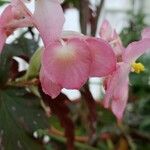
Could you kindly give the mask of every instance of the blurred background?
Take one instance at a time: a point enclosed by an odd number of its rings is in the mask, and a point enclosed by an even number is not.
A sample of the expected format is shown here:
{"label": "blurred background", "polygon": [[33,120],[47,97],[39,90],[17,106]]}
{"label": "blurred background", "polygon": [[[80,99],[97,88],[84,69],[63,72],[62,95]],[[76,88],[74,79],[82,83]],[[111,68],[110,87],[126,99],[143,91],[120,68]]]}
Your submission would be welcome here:
{"label": "blurred background", "polygon": [[[69,142],[75,141],[75,149],[80,150],[150,150],[150,62],[150,55],[146,54],[138,60],[143,63],[146,69],[144,73],[138,74],[130,73],[130,86],[128,103],[123,120],[120,124],[109,110],[104,109],[101,103],[104,94],[104,90],[102,86],[103,82],[103,79],[95,78],[90,79],[86,86],[79,91],[77,90],[69,90],[63,89],[63,93],[69,98],[60,108],[62,115],[69,109],[69,116],[74,120],[65,125],[64,121],[60,114],[58,115],[55,110],[54,113],[48,120],[52,129],[49,136],[52,140],[47,144],[45,145],[45,149],[50,150],[54,149],[59,150],[65,150],[66,140],[63,133],[64,131],[67,139],[71,138]],[[134,41],[139,40],[141,31],[146,27],[150,25],[150,0],[65,0],[62,5],[66,20],[64,26],[64,30],[71,30],[94,36],[99,36],[98,33],[101,25],[104,19],[107,19],[120,36],[125,47],[131,42]],[[8,38],[7,43],[12,44],[16,38],[24,36],[25,38],[35,40],[37,43],[38,35],[38,31],[33,28],[25,29],[17,31],[13,35]],[[21,58],[16,57],[15,59],[19,62],[19,71],[25,71],[28,67],[28,62]],[[34,10],[34,3],[32,2],[26,6],[33,12]],[[6,6],[4,1],[0,1],[1,7],[1,13]],[[38,39],[38,45],[42,46],[42,41]],[[75,138],[73,138],[73,131],[75,134]],[[61,99],[57,98],[57,102]],[[45,132],[39,131],[45,134]],[[71,146],[68,144],[72,150]]]}

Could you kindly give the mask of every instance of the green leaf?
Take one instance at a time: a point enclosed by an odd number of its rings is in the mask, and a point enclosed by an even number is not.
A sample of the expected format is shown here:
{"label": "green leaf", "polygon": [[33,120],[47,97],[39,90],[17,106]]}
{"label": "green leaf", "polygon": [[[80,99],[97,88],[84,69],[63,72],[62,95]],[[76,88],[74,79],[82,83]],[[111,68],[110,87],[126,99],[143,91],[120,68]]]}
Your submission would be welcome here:
{"label": "green leaf", "polygon": [[150,116],[150,110],[149,112],[150,108],[150,98],[146,99],[142,99],[140,100],[138,106],[139,104],[138,108],[139,106],[139,113],[143,116]]}
{"label": "green leaf", "polygon": [[40,69],[41,65],[41,48],[39,48],[39,50],[38,48],[36,52],[35,52],[30,60],[29,65],[29,67],[25,75],[25,79],[28,80],[29,79],[33,79],[33,78],[38,76],[39,74]]}
{"label": "green leaf", "polygon": [[28,39],[24,37],[20,37],[11,44],[6,44],[3,50],[3,51],[0,56],[0,86],[6,85],[4,84],[7,82],[10,69],[12,62],[13,55],[14,56],[20,56],[24,58],[26,58],[26,60],[29,60],[33,54],[34,52],[38,47],[38,43],[36,41],[29,39]]}
{"label": "green leaf", "polygon": [[4,0],[0,0],[0,6],[4,5],[5,4],[10,2]]}
{"label": "green leaf", "polygon": [[6,150],[11,150],[9,149],[18,150],[20,149],[25,150],[29,150],[34,149],[39,150],[43,149],[43,146],[33,138],[33,132],[39,129],[44,129],[48,127],[48,124],[47,119],[40,105],[39,99],[31,94],[28,93],[25,89],[21,88],[9,88],[4,91],[0,91],[0,147],[5,149]]}
{"label": "green leaf", "polygon": [[17,54],[17,56],[21,55],[25,56],[29,58],[31,58],[34,53],[38,48],[39,46],[38,47],[38,42],[32,39],[28,39],[24,37],[21,36],[21,37],[16,40],[13,45],[14,45],[14,49],[16,49],[14,53],[15,57]]}
{"label": "green leaf", "polygon": [[142,120],[144,121],[141,121],[140,126],[140,130],[146,133],[150,133],[150,117],[149,119],[150,116],[146,117]]}

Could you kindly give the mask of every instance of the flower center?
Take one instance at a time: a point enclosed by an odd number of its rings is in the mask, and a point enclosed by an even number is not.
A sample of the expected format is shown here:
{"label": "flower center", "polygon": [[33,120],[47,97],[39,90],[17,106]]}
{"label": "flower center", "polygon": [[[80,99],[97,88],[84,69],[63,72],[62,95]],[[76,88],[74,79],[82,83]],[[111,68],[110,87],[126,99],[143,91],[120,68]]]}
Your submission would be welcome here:
{"label": "flower center", "polygon": [[132,71],[136,73],[140,73],[144,71],[145,69],[144,65],[141,63],[133,63],[132,66]]}
{"label": "flower center", "polygon": [[65,45],[61,47],[55,50],[57,50],[56,56],[59,60],[66,61],[70,61],[74,60],[75,55],[75,51],[73,47],[69,45]]}

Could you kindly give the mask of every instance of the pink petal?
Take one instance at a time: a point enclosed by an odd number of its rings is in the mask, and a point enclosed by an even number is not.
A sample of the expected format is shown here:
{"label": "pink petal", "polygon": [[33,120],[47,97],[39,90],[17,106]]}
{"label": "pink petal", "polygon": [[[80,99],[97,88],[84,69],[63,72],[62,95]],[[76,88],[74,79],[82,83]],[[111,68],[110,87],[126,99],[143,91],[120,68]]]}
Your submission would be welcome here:
{"label": "pink petal", "polygon": [[35,8],[34,17],[36,21],[37,28],[39,31],[43,40],[44,44],[48,46],[49,42],[56,40],[61,37],[62,28],[64,23],[64,16],[63,11],[60,4],[58,0],[37,0],[35,3]]}
{"label": "pink petal", "polygon": [[11,4],[10,6],[9,4],[4,10],[1,15],[0,18],[0,26],[3,27],[5,26],[3,25],[6,25],[9,21],[13,19],[12,8]]}
{"label": "pink petal", "polygon": [[12,9],[14,10],[12,10],[14,14],[14,17],[17,19],[23,17],[21,16],[28,17],[26,16],[31,17],[32,15],[32,14],[23,2],[23,0],[12,0],[11,3]]}
{"label": "pink petal", "polygon": [[112,73],[116,68],[116,58],[112,48],[111,49],[110,45],[103,40],[101,39],[91,38],[87,38],[86,40],[90,49],[91,54],[92,58],[91,68],[90,75],[92,77],[100,77],[108,75]]}
{"label": "pink petal", "polygon": [[13,33],[13,31],[17,29],[17,28],[31,26],[33,24],[31,19],[28,13],[29,12],[27,12],[21,7],[22,5],[20,6],[17,2],[16,6],[15,4],[9,5],[7,6],[1,15],[0,20],[0,26],[1,30],[3,30],[7,36],[8,36]]}
{"label": "pink petal", "polygon": [[42,89],[44,92],[45,93],[52,97],[52,98],[56,98],[60,93],[62,88],[61,87],[61,86],[53,82],[52,82],[47,73],[44,69],[41,69],[40,74],[40,80],[42,87]]}
{"label": "pink petal", "polygon": [[117,70],[110,76],[109,77],[107,80],[107,84],[106,88],[107,86],[106,92],[103,103],[105,108],[108,108],[110,106],[112,98],[113,98],[114,94],[115,91],[116,93],[116,90],[119,94],[120,90],[118,90],[118,87],[121,83],[121,86],[123,82],[124,84],[124,82],[128,77],[128,75],[130,71],[130,65],[125,63],[121,63],[117,66]]}
{"label": "pink petal", "polygon": [[12,0],[11,3],[11,5],[8,5],[4,10],[0,17],[0,53],[2,50],[7,37],[11,34],[12,34],[14,30],[20,27],[25,27],[33,24],[32,23],[32,22],[30,18],[30,15],[23,3],[19,0]]}
{"label": "pink petal", "polygon": [[129,80],[128,82],[128,77],[122,82],[120,82],[116,88],[113,95],[112,100],[111,107],[112,111],[119,121],[120,120],[121,120],[123,116],[124,111],[127,103],[128,97],[128,86]]}
{"label": "pink petal", "polygon": [[110,24],[107,20],[104,20],[101,26],[99,34],[101,38],[107,41],[110,41],[111,39],[112,34],[113,30]]}
{"label": "pink petal", "polygon": [[6,40],[8,34],[9,36],[10,33],[12,31],[6,28],[5,27],[9,21],[10,19],[11,21],[13,17],[11,11],[12,7],[10,5],[6,7],[0,17],[0,54],[2,52],[3,48],[4,45]]}
{"label": "pink petal", "polygon": [[83,39],[86,38],[83,34],[80,33],[75,31],[67,30],[68,31],[63,31],[61,35],[61,38],[65,40],[68,40],[66,39],[77,37],[82,38],[83,36]]}
{"label": "pink petal", "polygon": [[145,38],[145,39],[135,42],[133,42],[130,44],[128,46],[124,51],[123,56],[123,61],[128,63],[132,63],[133,62],[146,52],[148,52],[150,49],[150,39]]}
{"label": "pink petal", "polygon": [[149,38],[150,38],[150,27],[147,27],[143,30],[142,35],[142,39]]}
{"label": "pink petal", "polygon": [[121,40],[119,36],[115,30],[114,29],[112,37],[112,41],[110,43],[113,48],[114,52],[117,57],[121,56],[124,50],[124,48]]}
{"label": "pink petal", "polygon": [[10,28],[14,29],[14,30],[18,28],[30,27],[33,26],[33,21],[32,23],[30,18],[25,18],[27,19],[17,20],[12,20],[11,23],[9,23]]}
{"label": "pink petal", "polygon": [[77,38],[74,38],[67,41],[67,42],[62,45],[60,42],[54,42],[49,45],[45,50],[43,54],[42,63],[45,70],[47,70],[47,72],[52,80],[53,81],[59,84],[63,87],[69,89],[79,89],[87,80],[89,76],[90,67],[91,59],[89,50],[85,41],[81,39]]}
{"label": "pink petal", "polygon": [[0,54],[2,51],[7,37],[5,33],[1,30],[0,31]]}
{"label": "pink petal", "polygon": [[103,84],[104,88],[106,92],[106,94],[105,94],[103,102],[102,102],[104,107],[107,108],[109,108],[111,100],[111,98],[113,94],[113,88],[115,84],[116,86],[116,82],[115,79],[112,78],[115,78],[115,74],[113,73],[114,74],[110,75],[104,79]]}
{"label": "pink petal", "polygon": [[125,48],[124,48],[122,44],[119,43],[121,42],[117,42],[113,44],[113,49],[116,56],[116,57],[120,57],[122,54]]}
{"label": "pink petal", "polygon": [[22,1],[23,0],[12,0],[11,3],[12,8],[13,20],[9,21],[12,22],[9,24],[15,28],[17,28],[24,27],[33,26],[34,22],[34,18],[33,18],[31,13]]}

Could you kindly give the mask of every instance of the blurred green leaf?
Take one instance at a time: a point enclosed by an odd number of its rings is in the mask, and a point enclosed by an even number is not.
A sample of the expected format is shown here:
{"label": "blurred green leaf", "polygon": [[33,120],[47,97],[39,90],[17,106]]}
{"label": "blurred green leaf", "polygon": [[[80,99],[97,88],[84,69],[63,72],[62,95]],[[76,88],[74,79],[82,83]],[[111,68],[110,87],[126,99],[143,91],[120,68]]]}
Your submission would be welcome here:
{"label": "blurred green leaf", "polygon": [[146,141],[139,139],[141,140],[135,140],[135,141],[137,145],[137,150],[150,150],[150,146],[149,142],[144,142]]}
{"label": "blurred green leaf", "polygon": [[31,94],[27,93],[27,91],[21,88],[10,88],[4,91],[0,91],[0,142],[0,147],[5,149],[6,150],[11,150],[9,149],[17,150],[21,149],[25,150],[29,150],[33,149],[40,150],[42,149],[42,144],[38,143],[33,137],[33,132],[39,129],[44,129],[48,127],[48,123],[45,114],[41,108],[39,99]]}
{"label": "blurred green leaf", "polygon": [[142,99],[140,100],[138,106],[139,104],[138,108],[139,106],[139,113],[143,116],[150,116],[150,98],[146,99]]}
{"label": "blurred green leaf", "polygon": [[25,78],[26,80],[31,79],[38,76],[39,74],[41,63],[41,48],[37,49],[36,51],[31,58],[29,63],[29,67],[25,75]]}
{"label": "blurred green leaf", "polygon": [[34,52],[38,47],[38,43],[36,41],[29,39],[26,38],[21,36],[20,38],[16,39],[13,43],[9,44],[6,44],[0,56],[0,86],[4,85],[7,82],[10,69],[12,62],[12,58],[15,56],[19,56],[23,58],[28,61],[30,59]]}
{"label": "blurred green leaf", "polygon": [[5,4],[10,2],[5,0],[4,0],[0,0],[0,6],[4,5]]}
{"label": "blurred green leaf", "polygon": [[101,118],[101,124],[104,123],[102,124],[109,125],[115,123],[116,119],[114,115],[113,116],[112,112],[107,110],[108,109],[101,108],[100,116]]}
{"label": "blurred green leaf", "polygon": [[135,41],[139,40],[141,36],[141,32],[144,28],[147,25],[144,23],[145,15],[140,12],[136,15],[132,14],[134,13],[130,13],[128,14],[129,18],[129,21],[128,19],[129,24],[127,28],[126,26],[122,31],[120,35],[121,38],[123,42],[124,46],[126,46],[130,43],[134,41]]}
{"label": "blurred green leaf", "polygon": [[150,133],[150,116],[149,117],[145,117],[143,120],[142,122],[141,120],[140,126],[140,130],[146,133]]}
{"label": "blurred green leaf", "polygon": [[15,53],[13,54],[19,56],[20,55],[28,57],[30,59],[34,53],[38,48],[39,46],[38,47],[38,42],[32,39],[29,39],[22,36],[20,36],[16,41],[15,39],[14,45],[13,43],[14,47]]}

